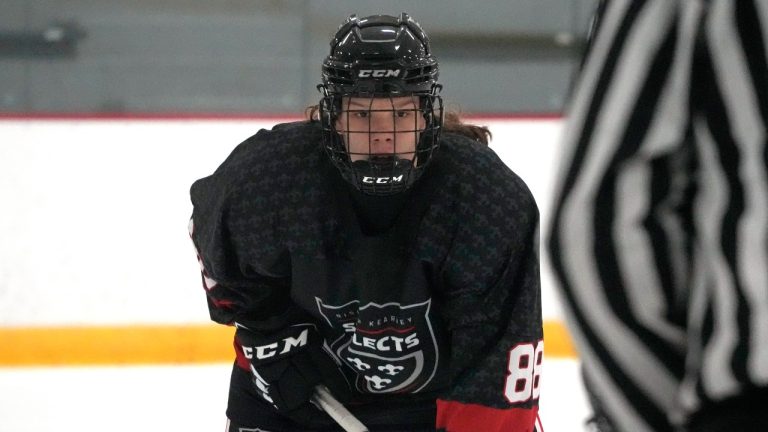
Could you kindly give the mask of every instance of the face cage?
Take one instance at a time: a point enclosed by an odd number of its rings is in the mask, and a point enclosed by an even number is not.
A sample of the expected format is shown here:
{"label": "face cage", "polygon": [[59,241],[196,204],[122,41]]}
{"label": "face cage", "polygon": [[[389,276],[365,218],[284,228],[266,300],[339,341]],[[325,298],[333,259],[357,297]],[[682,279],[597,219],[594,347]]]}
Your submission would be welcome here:
{"label": "face cage", "polygon": [[[390,107],[385,109],[371,109],[374,101],[370,94],[328,94],[325,90],[319,105],[321,125],[324,132],[324,147],[332,162],[339,170],[344,179],[365,194],[377,196],[388,196],[403,192],[413,185],[423,173],[439,145],[444,113],[443,102],[436,89],[429,93],[409,94],[418,100],[418,108],[394,108],[393,95],[389,94],[375,98],[388,99]],[[393,151],[385,153],[374,152],[372,135],[391,136]],[[391,129],[385,130],[379,127],[372,131],[374,124],[373,118],[381,113],[391,113]],[[349,147],[352,140],[359,140],[362,135],[368,135],[367,144],[367,151],[350,152]],[[367,114],[367,127],[360,128],[360,118],[356,130],[350,130],[349,116],[359,116],[361,112]],[[343,108],[343,99],[347,97],[347,104],[350,97],[363,98],[369,101],[367,108],[359,105]],[[415,134],[413,148],[403,149],[403,141],[410,141],[408,134]],[[405,112],[412,114],[407,121],[398,121],[398,116]],[[345,130],[339,131],[335,125],[339,120],[346,121]],[[424,120],[424,128],[418,128],[419,117]],[[397,139],[401,140],[399,148]]]}

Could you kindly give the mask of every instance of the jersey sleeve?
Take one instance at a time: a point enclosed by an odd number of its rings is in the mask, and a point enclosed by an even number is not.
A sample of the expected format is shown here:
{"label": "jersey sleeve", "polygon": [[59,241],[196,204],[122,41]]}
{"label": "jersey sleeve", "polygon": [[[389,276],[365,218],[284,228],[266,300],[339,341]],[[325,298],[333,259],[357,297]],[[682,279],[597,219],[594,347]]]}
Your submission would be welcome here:
{"label": "jersey sleeve", "polygon": [[[511,173],[498,179],[488,178],[488,184],[464,185],[476,199],[458,209],[466,222],[459,229],[445,266],[446,283],[450,286],[445,314],[451,349],[450,359],[451,387],[437,399],[437,429],[449,432],[474,431],[482,424],[485,431],[508,431],[533,432],[537,420],[543,345],[538,245],[538,211],[532,196],[522,181]],[[499,160],[495,169],[508,172]]]}
{"label": "jersey sleeve", "polygon": [[196,181],[191,188],[193,211],[189,226],[190,235],[194,244],[201,270],[201,275],[211,319],[216,322],[229,325],[238,324],[252,330],[268,332],[281,328],[291,322],[300,321],[298,309],[290,301],[289,263],[280,249],[279,240],[274,232],[274,213],[252,197],[259,194],[254,189],[256,183],[248,181],[250,176],[258,175],[258,170],[249,154],[248,147],[256,145],[258,134],[236,148],[227,160],[210,176]]}

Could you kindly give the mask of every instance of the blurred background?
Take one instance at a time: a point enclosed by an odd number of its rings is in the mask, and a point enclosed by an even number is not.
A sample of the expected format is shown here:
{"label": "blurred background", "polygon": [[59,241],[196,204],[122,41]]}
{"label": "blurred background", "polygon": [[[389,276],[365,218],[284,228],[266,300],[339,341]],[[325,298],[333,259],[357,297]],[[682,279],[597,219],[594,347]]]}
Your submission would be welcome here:
{"label": "blurred background", "polygon": [[[232,356],[232,329],[210,324],[196,258],[186,227],[192,209],[188,193],[192,181],[212,173],[236,145],[260,129],[300,118],[305,107],[317,103],[321,62],[328,53],[330,39],[347,15],[410,13],[429,33],[440,67],[440,78],[449,107],[469,115],[471,122],[488,126],[495,135],[490,147],[528,184],[538,203],[543,227],[547,225],[569,85],[577,72],[591,16],[598,0],[421,0],[417,1],[329,0],[160,0],[0,0],[0,315],[0,432],[222,430]],[[541,416],[546,432],[582,431],[588,411],[578,372],[579,362],[568,335],[546,255],[542,252],[542,286],[546,360],[542,377]]]}
{"label": "blurred background", "polygon": [[0,0],[0,111],[18,113],[78,112],[147,113],[293,113],[316,101],[319,67],[329,48],[328,42],[339,25],[351,12],[362,16],[379,13],[396,15],[406,10],[427,30],[440,63],[446,97],[468,113],[561,113],[568,86],[578,64],[585,34],[596,0],[385,1],[379,0],[131,0]]}

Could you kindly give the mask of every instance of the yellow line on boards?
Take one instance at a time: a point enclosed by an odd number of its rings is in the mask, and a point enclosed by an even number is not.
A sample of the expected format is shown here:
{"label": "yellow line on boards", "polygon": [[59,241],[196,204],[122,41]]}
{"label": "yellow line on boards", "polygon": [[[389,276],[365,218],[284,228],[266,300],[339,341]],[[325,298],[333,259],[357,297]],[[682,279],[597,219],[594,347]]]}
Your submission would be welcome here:
{"label": "yellow line on boards", "polygon": [[549,358],[577,358],[577,353],[575,347],[564,323],[557,321],[544,321],[543,325],[544,341],[544,347],[545,356]]}
{"label": "yellow line on boards", "polygon": [[0,328],[0,366],[46,366],[113,365],[206,363],[232,360],[234,355],[232,346],[233,328],[213,325],[133,325],[127,326],[60,327],[38,328]]}
{"label": "yellow line on boards", "polygon": [[[0,367],[43,366],[126,365],[159,364],[186,364],[232,362],[234,358],[232,343],[234,328],[212,324],[208,325],[143,325],[115,326],[0,328]],[[548,357],[575,358],[576,354],[563,323],[548,320],[544,324],[545,352]]]}

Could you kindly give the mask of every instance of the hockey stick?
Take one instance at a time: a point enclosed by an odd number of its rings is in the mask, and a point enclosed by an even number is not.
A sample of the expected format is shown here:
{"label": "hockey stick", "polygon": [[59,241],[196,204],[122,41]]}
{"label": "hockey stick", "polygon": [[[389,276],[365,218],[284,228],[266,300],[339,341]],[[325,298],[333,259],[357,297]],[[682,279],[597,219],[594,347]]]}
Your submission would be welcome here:
{"label": "hockey stick", "polygon": [[311,400],[320,407],[342,427],[346,432],[368,432],[368,429],[350,412],[337,400],[333,396],[325,385],[317,385]]}

